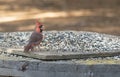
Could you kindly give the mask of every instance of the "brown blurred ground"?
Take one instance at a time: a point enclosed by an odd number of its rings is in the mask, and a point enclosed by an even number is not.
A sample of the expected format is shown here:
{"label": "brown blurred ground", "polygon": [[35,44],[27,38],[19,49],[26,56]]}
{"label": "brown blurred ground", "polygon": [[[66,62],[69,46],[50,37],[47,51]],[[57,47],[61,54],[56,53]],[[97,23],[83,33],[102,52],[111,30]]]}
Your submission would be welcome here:
{"label": "brown blurred ground", "polygon": [[110,34],[120,35],[120,1],[118,0],[0,0],[0,31],[4,32],[13,31],[29,31],[33,30],[36,18],[40,18],[43,23],[46,27],[46,30],[69,30],[88,31],[92,31]]}

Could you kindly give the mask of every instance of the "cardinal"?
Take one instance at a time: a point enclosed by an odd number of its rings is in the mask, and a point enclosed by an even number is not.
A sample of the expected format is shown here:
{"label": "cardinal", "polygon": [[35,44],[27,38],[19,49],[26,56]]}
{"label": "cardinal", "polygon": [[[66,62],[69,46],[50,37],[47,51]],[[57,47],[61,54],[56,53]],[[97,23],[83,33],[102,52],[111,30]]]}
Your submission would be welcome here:
{"label": "cardinal", "polygon": [[36,23],[35,30],[33,31],[29,39],[29,43],[25,46],[24,47],[24,52],[27,52],[31,50],[32,51],[33,51],[35,46],[39,46],[43,38],[43,33],[42,35],[43,30],[43,26],[39,21],[37,18]]}

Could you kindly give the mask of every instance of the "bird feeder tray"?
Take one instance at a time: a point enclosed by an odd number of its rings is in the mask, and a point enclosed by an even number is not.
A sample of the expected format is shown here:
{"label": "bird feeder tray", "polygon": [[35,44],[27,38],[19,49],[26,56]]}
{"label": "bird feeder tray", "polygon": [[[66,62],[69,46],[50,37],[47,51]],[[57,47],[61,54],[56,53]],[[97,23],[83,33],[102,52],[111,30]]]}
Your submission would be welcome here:
{"label": "bird feeder tray", "polygon": [[71,52],[67,51],[69,52],[64,52],[50,51],[36,51],[28,52],[26,53],[22,51],[24,50],[20,49],[10,49],[12,50],[8,49],[7,52],[8,53],[15,55],[27,57],[32,58],[43,60],[64,60],[75,59],[88,58],[99,57],[103,57],[112,56],[119,55],[120,53],[120,51],[116,51],[102,52],[92,52],[94,51],[88,52],[81,51],[79,52]]}

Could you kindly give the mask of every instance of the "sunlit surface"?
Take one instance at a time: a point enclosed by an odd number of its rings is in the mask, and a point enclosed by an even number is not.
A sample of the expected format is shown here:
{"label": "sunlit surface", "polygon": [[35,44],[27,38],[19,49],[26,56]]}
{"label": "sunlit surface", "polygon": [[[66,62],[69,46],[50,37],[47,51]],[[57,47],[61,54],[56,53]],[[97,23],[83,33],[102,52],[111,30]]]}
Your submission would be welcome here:
{"label": "sunlit surface", "polygon": [[5,13],[1,11],[0,13],[1,13],[0,17],[1,16],[0,20],[1,18],[0,22],[6,22],[20,20],[32,19],[41,18],[41,19],[44,18],[51,18],[66,17],[72,17],[87,16],[102,16],[110,17],[117,16],[117,15],[113,13],[109,13],[110,10],[106,10],[106,11],[103,16],[102,12],[104,10],[99,11],[101,10],[97,11],[99,10],[92,10],[94,11],[88,10],[82,10],[76,11],[72,11],[66,12],[68,11],[64,11],[60,12],[62,11],[56,12],[51,12],[53,11],[49,12],[51,11],[46,12],[42,12],[38,10],[39,11],[35,11],[23,12],[9,12]]}

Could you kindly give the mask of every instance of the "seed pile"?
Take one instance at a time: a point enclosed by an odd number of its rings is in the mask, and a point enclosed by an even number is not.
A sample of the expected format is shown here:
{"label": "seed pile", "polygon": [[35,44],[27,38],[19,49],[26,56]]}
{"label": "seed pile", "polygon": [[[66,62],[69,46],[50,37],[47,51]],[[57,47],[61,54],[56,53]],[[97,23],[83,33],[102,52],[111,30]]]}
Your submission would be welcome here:
{"label": "seed pile", "polygon": [[[115,36],[103,34],[101,34],[93,32],[89,32],[75,31],[47,31],[43,33],[44,37],[44,38],[40,46],[41,46],[42,49],[40,50],[50,51],[55,50],[53,51],[66,52],[78,52],[82,51],[91,53],[90,52],[92,51],[97,52],[106,52],[120,50],[120,38],[119,36]],[[11,32],[9,33],[0,33],[0,47],[13,48],[23,48],[28,42],[28,40],[31,34],[31,32]]]}

